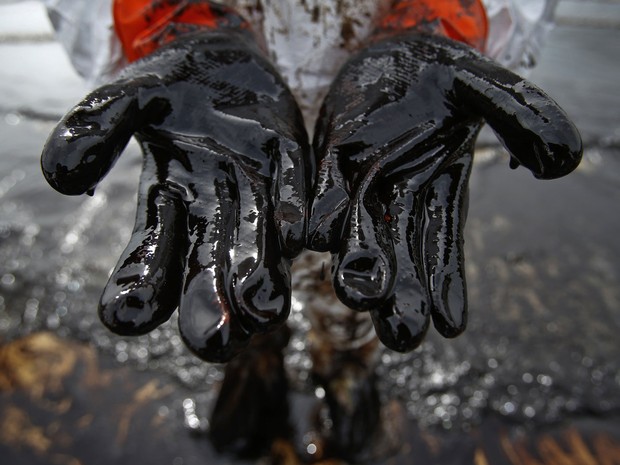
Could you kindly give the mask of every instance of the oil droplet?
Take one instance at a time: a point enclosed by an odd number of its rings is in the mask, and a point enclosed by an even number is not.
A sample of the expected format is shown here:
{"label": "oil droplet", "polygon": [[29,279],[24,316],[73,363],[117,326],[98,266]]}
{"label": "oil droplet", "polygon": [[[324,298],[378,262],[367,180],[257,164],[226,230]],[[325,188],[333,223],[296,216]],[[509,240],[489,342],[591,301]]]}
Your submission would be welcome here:
{"label": "oil droplet", "polygon": [[5,117],[4,119],[6,124],[10,126],[14,126],[18,125],[21,121],[21,116],[15,113],[8,113]]}
{"label": "oil droplet", "polygon": [[15,282],[15,277],[14,275],[10,273],[5,273],[0,280],[2,284],[8,287],[12,286]]}

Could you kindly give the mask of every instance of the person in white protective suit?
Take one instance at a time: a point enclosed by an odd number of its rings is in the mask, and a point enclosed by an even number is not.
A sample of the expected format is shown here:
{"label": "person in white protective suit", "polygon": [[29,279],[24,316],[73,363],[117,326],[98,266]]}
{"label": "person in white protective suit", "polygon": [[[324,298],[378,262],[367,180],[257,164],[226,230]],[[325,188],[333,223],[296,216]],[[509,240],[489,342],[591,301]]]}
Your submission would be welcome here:
{"label": "person in white protective suit", "polygon": [[[270,384],[271,400],[264,400],[248,379],[264,385],[274,378],[261,372],[256,357],[272,353],[271,373],[282,373],[280,352],[288,340],[283,328],[291,307],[291,260],[305,249],[332,253],[332,285],[323,276],[325,256],[306,255],[296,263],[295,294],[313,324],[308,343],[314,360],[313,378],[324,387],[332,421],[327,442],[336,455],[355,458],[379,421],[378,397],[372,381],[378,339],[390,349],[406,353],[420,344],[431,322],[444,337],[455,337],[465,329],[467,318],[465,275],[462,249],[468,185],[476,136],[486,121],[510,153],[512,167],[524,166],[541,180],[565,176],[578,165],[582,152],[580,136],[563,111],[541,90],[508,69],[523,71],[532,66],[551,22],[556,1],[466,0],[231,0],[223,3],[193,0],[45,0],[50,18],[77,71],[97,88],[63,118],[49,138],[42,156],[43,173],[54,188],[69,195],[91,193],[134,135],[145,154],[135,231],[104,291],[98,311],[104,324],[119,334],[145,334],[179,311],[179,329],[186,345],[202,360],[231,363],[213,419],[213,433],[223,447],[259,439],[261,412],[256,424],[242,420],[241,405],[255,404],[266,416],[283,394]],[[238,376],[244,369],[255,376]]]}
{"label": "person in white protective suit", "polygon": [[[383,1],[370,0],[344,1],[328,0],[292,1],[280,0],[265,2],[258,0],[228,0],[221,2],[239,9],[261,33],[276,64],[304,108],[309,107],[318,110],[316,103],[325,92],[343,61],[359,46],[372,30],[374,18],[389,6]],[[112,11],[112,0],[42,0],[47,8],[59,40],[65,48],[77,72],[92,85],[101,84],[113,78],[126,63],[119,40],[114,30]],[[507,68],[520,72],[533,67],[552,23],[558,0],[483,0],[489,27],[484,53]],[[343,41],[341,31],[346,18],[351,18],[353,26],[352,34]],[[317,10],[320,20],[312,20]]]}

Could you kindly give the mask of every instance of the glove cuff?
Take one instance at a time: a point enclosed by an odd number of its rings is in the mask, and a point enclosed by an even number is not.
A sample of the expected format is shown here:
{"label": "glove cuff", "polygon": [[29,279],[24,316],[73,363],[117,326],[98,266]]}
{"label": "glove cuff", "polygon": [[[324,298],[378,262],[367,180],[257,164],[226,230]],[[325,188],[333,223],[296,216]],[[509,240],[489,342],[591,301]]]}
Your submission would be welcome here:
{"label": "glove cuff", "polygon": [[249,23],[233,9],[210,1],[200,0],[114,0],[113,8],[114,24],[116,32],[121,42],[126,58],[131,62],[151,53],[160,47],[174,40],[181,35],[199,30],[231,28],[236,30],[245,29],[251,29]]}
{"label": "glove cuff", "polygon": [[484,51],[488,30],[487,18],[484,7],[480,0],[394,0],[393,4],[386,15],[379,22],[377,33],[381,35],[414,30],[440,35],[465,43],[479,50]]}

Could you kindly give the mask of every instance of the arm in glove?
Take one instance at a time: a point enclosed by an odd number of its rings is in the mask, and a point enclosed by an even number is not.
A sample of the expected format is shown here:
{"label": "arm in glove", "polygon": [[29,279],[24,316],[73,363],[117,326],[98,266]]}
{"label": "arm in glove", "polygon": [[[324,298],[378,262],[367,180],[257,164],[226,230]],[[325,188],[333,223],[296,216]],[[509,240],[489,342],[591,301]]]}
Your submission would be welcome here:
{"label": "arm in glove", "polygon": [[103,293],[99,309],[102,321],[114,332],[129,335],[146,333],[168,319],[178,306],[180,332],[188,347],[204,360],[224,362],[245,346],[253,333],[269,331],[287,318],[290,300],[289,259],[299,253],[304,244],[306,188],[312,175],[307,139],[299,109],[285,84],[255,45],[248,33],[230,30],[191,32],[127,67],[120,80],[95,90],[65,116],[50,136],[42,155],[42,169],[49,183],[61,193],[76,195],[92,191],[108,172],[133,135],[138,141],[144,154],[135,230]]}
{"label": "arm in glove", "polygon": [[463,230],[466,213],[468,180],[476,135],[486,120],[511,154],[511,166],[524,165],[538,178],[545,179],[560,177],[572,171],[579,163],[582,149],[580,136],[563,111],[537,87],[484,57],[468,46],[450,39],[425,33],[407,32],[378,40],[360,52],[343,67],[325,100],[316,130],[314,145],[318,161],[318,175],[310,217],[309,240],[311,249],[334,252],[334,285],[339,299],[356,310],[370,310],[377,333],[383,343],[394,350],[407,351],[416,347],[423,337],[431,319],[442,336],[453,337],[463,331],[466,323],[466,291],[463,261]]}

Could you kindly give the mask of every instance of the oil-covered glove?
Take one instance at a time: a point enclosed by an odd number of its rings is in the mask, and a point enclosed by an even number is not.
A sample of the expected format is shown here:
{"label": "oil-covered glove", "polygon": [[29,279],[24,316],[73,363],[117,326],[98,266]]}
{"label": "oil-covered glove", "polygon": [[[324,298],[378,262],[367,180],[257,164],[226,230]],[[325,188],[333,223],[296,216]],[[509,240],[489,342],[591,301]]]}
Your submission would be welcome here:
{"label": "oil-covered glove", "polygon": [[59,192],[71,195],[92,192],[113,165],[133,135],[138,141],[144,154],[135,230],[103,293],[99,309],[102,322],[114,332],[127,335],[144,334],[166,321],[178,306],[181,337],[193,352],[207,361],[222,362],[229,359],[247,344],[252,334],[271,330],[287,319],[290,301],[289,259],[300,252],[305,242],[307,187],[313,175],[306,132],[300,112],[288,88],[247,32],[226,29],[189,32],[128,66],[119,80],[94,91],[64,117],[47,141],[42,157],[42,168],[47,181]]}
{"label": "oil-covered glove", "polygon": [[580,136],[563,111],[537,87],[486,58],[467,45],[439,35],[413,31],[385,35],[362,50],[344,65],[325,99],[315,132],[314,148],[318,163],[318,176],[313,195],[309,228],[309,248],[334,253],[334,287],[340,299],[353,309],[370,311],[378,336],[386,346],[398,351],[412,350],[421,342],[431,318],[439,332],[446,337],[453,337],[462,332],[466,324],[466,290],[463,260],[463,230],[466,214],[468,182],[475,139],[484,121],[488,123],[511,154],[511,167],[523,165],[540,179],[557,178],[570,172],[579,164],[582,149]]}

